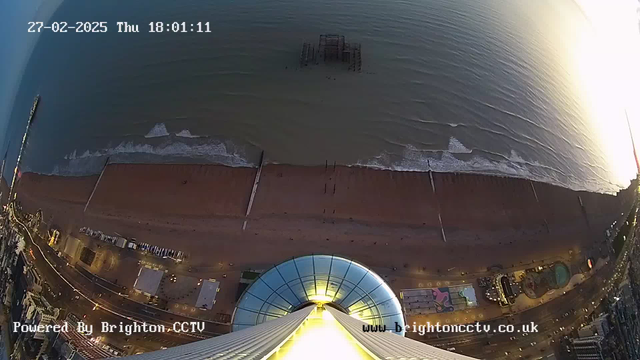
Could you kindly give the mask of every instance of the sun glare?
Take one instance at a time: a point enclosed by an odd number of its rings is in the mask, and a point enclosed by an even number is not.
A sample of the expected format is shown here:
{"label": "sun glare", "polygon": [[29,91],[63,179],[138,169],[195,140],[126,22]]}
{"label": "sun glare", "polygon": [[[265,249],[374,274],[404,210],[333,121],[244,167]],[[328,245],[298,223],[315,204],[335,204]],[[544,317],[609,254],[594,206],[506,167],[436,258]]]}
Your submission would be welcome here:
{"label": "sun glare", "polygon": [[346,360],[367,359],[372,359],[355,341],[351,335],[337,322],[330,312],[318,306],[309,316],[307,322],[275,353],[268,359],[272,360],[317,359],[338,358]]}
{"label": "sun glare", "polygon": [[614,181],[623,186],[627,186],[631,178],[635,177],[636,169],[626,117],[627,113],[633,134],[640,134],[639,115],[638,87],[640,83],[639,69],[640,65],[640,37],[638,33],[638,22],[635,1],[625,1],[603,2],[596,0],[578,0],[577,2],[589,23],[580,33],[573,52],[573,61],[577,71],[579,91],[587,98],[592,126]]}

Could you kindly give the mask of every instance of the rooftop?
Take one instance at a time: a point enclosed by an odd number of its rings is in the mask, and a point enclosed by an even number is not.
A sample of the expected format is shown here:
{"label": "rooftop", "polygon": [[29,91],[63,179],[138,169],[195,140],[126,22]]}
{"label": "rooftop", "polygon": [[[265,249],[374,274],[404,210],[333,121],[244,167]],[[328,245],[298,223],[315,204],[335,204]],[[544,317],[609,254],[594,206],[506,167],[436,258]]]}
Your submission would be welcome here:
{"label": "rooftop", "polygon": [[156,294],[163,276],[164,272],[160,270],[153,269],[143,266],[140,270],[137,278],[134,284],[134,288],[144,293],[148,294],[152,296]]}
{"label": "rooftop", "polygon": [[220,283],[214,280],[204,280],[201,286],[199,295],[195,305],[198,308],[202,308],[211,309],[215,301],[216,296],[219,288]]}

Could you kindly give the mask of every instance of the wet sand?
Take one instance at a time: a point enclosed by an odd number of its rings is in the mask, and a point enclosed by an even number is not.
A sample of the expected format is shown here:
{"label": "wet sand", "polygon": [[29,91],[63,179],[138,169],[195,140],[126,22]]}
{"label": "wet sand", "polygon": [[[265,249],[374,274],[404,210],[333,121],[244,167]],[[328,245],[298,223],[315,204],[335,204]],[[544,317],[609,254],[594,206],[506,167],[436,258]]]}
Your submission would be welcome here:
{"label": "wet sand", "polygon": [[[616,196],[579,192],[526,180],[466,174],[433,173],[435,196],[427,173],[386,171],[354,167],[298,167],[283,165],[268,165],[264,167],[246,231],[241,228],[257,169],[204,165],[110,165],[106,170],[86,212],[82,211],[98,177],[67,178],[27,174],[19,182],[19,198],[27,210],[43,209],[45,217],[68,233],[77,233],[78,227],[87,226],[109,232],[117,232],[152,244],[186,251],[190,255],[189,263],[197,272],[224,271],[225,264],[234,263],[237,268],[265,268],[291,257],[312,253],[338,254],[356,259],[384,274],[394,273],[398,276],[424,276],[443,273],[452,266],[458,271],[477,272],[493,264],[502,264],[507,267],[568,255],[571,249],[579,258],[599,252],[604,240],[604,230],[631,206],[632,191],[623,192]],[[438,215],[440,210],[447,242],[443,242]]]}

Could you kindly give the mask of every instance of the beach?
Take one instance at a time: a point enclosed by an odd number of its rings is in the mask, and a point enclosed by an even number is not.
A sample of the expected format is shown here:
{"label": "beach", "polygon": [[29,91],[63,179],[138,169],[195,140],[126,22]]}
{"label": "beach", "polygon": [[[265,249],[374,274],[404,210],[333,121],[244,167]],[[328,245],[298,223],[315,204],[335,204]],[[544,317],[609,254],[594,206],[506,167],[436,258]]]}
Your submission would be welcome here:
{"label": "beach", "polygon": [[159,165],[111,164],[106,168],[85,213],[85,207],[99,176],[65,177],[27,173],[21,177],[18,187],[18,199],[28,211],[43,210],[45,221],[69,234],[77,234],[80,227],[85,226],[111,233],[116,232],[151,244],[184,251],[189,254],[189,265],[203,271],[216,268],[221,263],[234,263],[245,268],[266,268],[285,259],[314,252],[341,255],[358,260],[375,269],[392,269],[399,274],[417,272],[440,273],[455,265],[457,271],[478,272],[495,263],[507,267],[569,254],[586,257],[606,251],[604,230],[631,207],[632,190],[621,191],[617,196],[575,191],[522,179],[464,174],[433,173],[433,189],[428,172],[396,172],[355,167],[331,166],[306,167],[282,165],[264,165],[246,229],[242,229],[256,171],[252,168],[235,168],[217,165]]}

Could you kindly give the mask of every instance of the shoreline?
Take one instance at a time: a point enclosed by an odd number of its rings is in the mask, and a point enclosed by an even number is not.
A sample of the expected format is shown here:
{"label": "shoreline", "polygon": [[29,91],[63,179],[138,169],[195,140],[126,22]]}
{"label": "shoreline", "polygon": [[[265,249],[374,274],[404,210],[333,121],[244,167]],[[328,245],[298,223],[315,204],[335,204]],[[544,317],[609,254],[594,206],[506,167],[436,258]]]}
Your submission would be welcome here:
{"label": "shoreline", "polygon": [[[373,163],[358,162],[351,164],[337,164],[337,166],[353,168],[360,168],[372,170],[400,172],[407,172],[453,174],[462,174],[501,177],[520,179],[549,184],[575,191],[592,192],[611,195],[626,188],[609,182],[604,185],[600,183],[589,182],[569,177],[558,170],[549,167],[536,165],[526,162],[513,161],[506,157],[504,158],[514,167],[510,173],[494,169],[484,169],[476,170],[467,168],[442,170],[438,167],[428,166],[424,168],[403,167],[394,165],[386,166]],[[243,160],[243,163],[205,162],[192,161],[188,160],[182,161],[172,161],[168,162],[156,161],[148,162],[126,161],[122,162],[116,161],[111,164],[130,165],[146,165],[169,166],[185,165],[200,166],[223,166],[233,168],[246,168],[255,169],[260,165],[248,160]],[[50,173],[27,171],[28,172],[46,176],[79,177],[98,175],[101,170],[95,169],[87,173],[81,172],[73,172],[56,170]],[[567,181],[561,182],[549,174],[531,174],[531,168],[536,169],[545,169],[563,177]],[[307,168],[325,166],[321,164],[310,165],[286,164],[268,160],[263,164],[272,166],[277,165],[293,166]],[[104,159],[111,156],[105,155],[97,163],[104,164]],[[448,153],[449,150],[439,150],[434,152]],[[524,170],[529,175],[517,173]],[[328,165],[332,167],[333,163],[327,160]],[[584,186],[585,182],[591,186]],[[448,154],[455,155],[455,153]]]}

